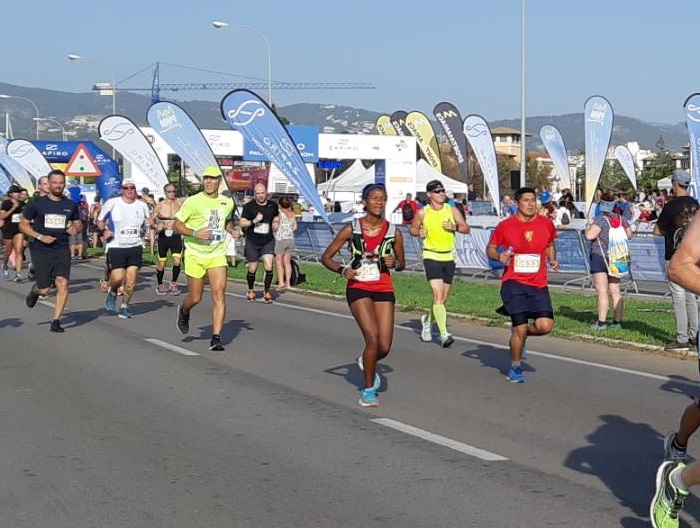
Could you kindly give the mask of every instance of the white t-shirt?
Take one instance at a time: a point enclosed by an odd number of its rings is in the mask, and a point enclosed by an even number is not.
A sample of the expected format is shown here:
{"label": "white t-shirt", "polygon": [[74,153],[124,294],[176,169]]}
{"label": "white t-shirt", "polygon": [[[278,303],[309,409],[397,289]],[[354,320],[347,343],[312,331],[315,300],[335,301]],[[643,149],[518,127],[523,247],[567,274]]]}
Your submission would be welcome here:
{"label": "white t-shirt", "polygon": [[108,248],[126,248],[138,246],[142,244],[141,235],[141,230],[149,215],[148,206],[143,202],[137,200],[132,203],[127,203],[120,197],[116,197],[108,200],[103,206],[98,219],[103,222],[109,214],[110,220],[110,231],[114,232],[114,237],[108,244]]}

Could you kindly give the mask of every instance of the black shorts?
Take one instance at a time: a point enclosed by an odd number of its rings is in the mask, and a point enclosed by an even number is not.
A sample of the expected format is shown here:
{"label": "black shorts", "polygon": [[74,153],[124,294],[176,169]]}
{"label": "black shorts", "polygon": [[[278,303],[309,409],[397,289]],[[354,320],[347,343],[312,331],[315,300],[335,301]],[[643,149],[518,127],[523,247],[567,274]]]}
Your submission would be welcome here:
{"label": "black shorts", "polygon": [[135,267],[140,268],[142,265],[142,259],[143,249],[141,245],[137,246],[124,248],[113,247],[109,249],[109,266],[111,270],[118,269],[125,269],[129,267]]}
{"label": "black shorts", "polygon": [[1,229],[2,237],[5,241],[12,240],[16,235],[21,233],[18,226],[19,224],[11,223],[5,226]]}
{"label": "black shorts", "polygon": [[157,240],[159,260],[165,260],[167,256],[169,250],[173,256],[181,256],[183,249],[182,237],[176,234],[171,236],[159,236]]}
{"label": "black shorts", "polygon": [[38,289],[45,289],[50,287],[53,283],[56,277],[61,277],[70,280],[71,258],[70,248],[66,247],[60,247],[48,250],[35,251],[30,249],[30,253],[32,258],[32,265],[34,272],[36,285]]}
{"label": "black shorts", "polygon": [[390,302],[395,304],[395,297],[394,292],[378,292],[353,288],[346,288],[346,297],[348,304],[352,304],[355,301],[365,298],[371,298],[373,302]]}
{"label": "black shorts", "polygon": [[452,284],[456,266],[454,260],[448,261],[440,261],[429,259],[424,259],[423,261],[426,277],[428,281],[437,279],[441,280],[446,284]]}
{"label": "black shorts", "polygon": [[256,262],[260,261],[263,255],[275,255],[275,240],[274,238],[269,241],[262,244],[258,244],[247,240],[245,247],[244,256],[248,262]]}
{"label": "black shorts", "polygon": [[526,324],[529,319],[545,318],[554,319],[552,305],[548,287],[540,288],[533,286],[523,284],[514,280],[510,280],[503,283],[501,287],[500,294],[507,313],[511,318],[514,325]]}
{"label": "black shorts", "polygon": [[591,253],[590,258],[590,270],[591,274],[598,273],[608,273],[608,270],[605,259],[601,254],[595,253]]}

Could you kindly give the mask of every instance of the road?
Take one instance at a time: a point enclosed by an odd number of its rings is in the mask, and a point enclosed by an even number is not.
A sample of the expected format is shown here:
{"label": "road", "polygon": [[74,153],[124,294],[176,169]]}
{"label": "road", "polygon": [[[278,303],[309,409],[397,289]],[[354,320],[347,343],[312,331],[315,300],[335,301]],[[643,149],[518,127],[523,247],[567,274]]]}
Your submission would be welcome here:
{"label": "road", "polygon": [[[686,360],[546,337],[531,341],[525,385],[508,384],[503,377],[509,364],[506,329],[451,322],[457,341],[449,350],[418,341],[418,313],[398,313],[393,352],[380,367],[382,382],[379,408],[363,409],[357,403],[360,374],[354,360],[361,351],[361,336],[344,303],[327,297],[286,293],[272,305],[243,302],[244,286],[231,283],[223,353],[208,352],[210,305],[206,301],[192,313],[190,336],[182,337],[175,330],[176,297],[155,296],[152,269],[144,269],[133,303],[134,318],[126,321],[105,313],[97,284],[100,261],[74,266],[65,335],[49,333],[52,297],[40,302],[33,311],[23,306],[28,284],[0,283],[0,411],[4,433],[0,448],[0,527],[268,528],[377,526],[402,527],[646,527],[655,470],[661,458],[663,433],[676,425],[682,409],[696,391],[698,368],[695,358]],[[694,495],[688,500],[682,526],[700,526],[700,503]],[[691,442],[690,455],[698,455],[697,442]]]}

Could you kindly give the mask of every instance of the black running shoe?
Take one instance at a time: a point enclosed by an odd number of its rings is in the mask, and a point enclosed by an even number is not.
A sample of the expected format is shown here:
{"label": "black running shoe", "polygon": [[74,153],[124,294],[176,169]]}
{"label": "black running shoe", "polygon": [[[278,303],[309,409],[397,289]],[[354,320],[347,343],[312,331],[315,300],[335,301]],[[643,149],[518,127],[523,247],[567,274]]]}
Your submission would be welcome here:
{"label": "black running shoe", "polygon": [[33,308],[36,304],[38,300],[39,296],[39,293],[35,291],[36,290],[32,287],[30,291],[26,297],[25,301],[28,308]]}
{"label": "black running shoe", "polygon": [[179,333],[183,335],[188,334],[189,330],[189,314],[185,314],[181,303],[177,308],[177,316],[176,327]]}
{"label": "black running shoe", "polygon": [[61,326],[59,319],[55,319],[51,321],[50,327],[50,331],[54,333],[62,333],[66,330]]}
{"label": "black running shoe", "polygon": [[210,341],[210,343],[209,350],[214,351],[224,351],[225,349],[222,344],[221,341],[220,336],[216,335],[213,335]]}

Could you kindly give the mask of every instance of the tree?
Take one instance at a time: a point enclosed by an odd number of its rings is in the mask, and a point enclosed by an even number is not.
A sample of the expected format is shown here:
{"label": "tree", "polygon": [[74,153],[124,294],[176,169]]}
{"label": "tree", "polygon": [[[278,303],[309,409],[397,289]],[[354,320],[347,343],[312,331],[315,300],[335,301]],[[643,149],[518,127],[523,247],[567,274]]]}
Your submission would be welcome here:
{"label": "tree", "polygon": [[671,154],[666,147],[664,137],[660,135],[655,145],[656,149],[652,161],[645,168],[640,178],[640,188],[649,190],[657,188],[658,181],[670,175],[675,167],[675,163]]}

